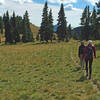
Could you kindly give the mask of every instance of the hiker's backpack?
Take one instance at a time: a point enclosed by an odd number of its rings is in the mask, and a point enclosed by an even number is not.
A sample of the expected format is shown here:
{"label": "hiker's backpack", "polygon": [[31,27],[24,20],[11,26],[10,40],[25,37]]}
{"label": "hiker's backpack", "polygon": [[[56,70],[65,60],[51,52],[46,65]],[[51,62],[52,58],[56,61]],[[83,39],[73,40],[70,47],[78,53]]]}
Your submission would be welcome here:
{"label": "hiker's backpack", "polygon": [[85,46],[81,46],[80,49],[80,54],[83,54],[84,52],[84,50]]}
{"label": "hiker's backpack", "polygon": [[91,59],[93,56],[93,50],[91,46],[88,46],[87,48],[86,57],[87,59]]}

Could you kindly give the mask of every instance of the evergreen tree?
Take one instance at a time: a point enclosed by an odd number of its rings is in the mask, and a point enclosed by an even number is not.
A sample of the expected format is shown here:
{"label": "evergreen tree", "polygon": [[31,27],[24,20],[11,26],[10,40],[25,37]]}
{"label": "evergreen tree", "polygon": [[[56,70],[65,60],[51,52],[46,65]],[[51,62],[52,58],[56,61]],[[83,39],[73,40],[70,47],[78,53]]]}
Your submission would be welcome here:
{"label": "evergreen tree", "polygon": [[98,37],[97,24],[97,13],[95,8],[94,6],[93,11],[91,17],[91,39],[97,39]]}
{"label": "evergreen tree", "polygon": [[69,39],[73,36],[71,35],[72,31],[71,24],[70,23],[67,30],[68,32],[68,37]]}
{"label": "evergreen tree", "polygon": [[53,35],[53,31],[54,33],[53,28],[53,21],[52,10],[50,8],[49,17],[49,38],[51,41],[52,43]]}
{"label": "evergreen tree", "polygon": [[83,27],[81,34],[81,39],[88,40],[89,40],[89,38],[91,34],[90,29],[91,31],[90,26],[90,14],[91,14],[89,10],[89,6],[86,6],[82,14],[81,23],[81,24]]}
{"label": "evergreen tree", "polygon": [[67,24],[65,15],[64,11],[64,7],[62,3],[61,6],[60,10],[58,14],[58,22],[57,26],[58,24],[57,31],[58,38],[59,42],[60,40],[64,41],[64,39],[68,38],[66,37],[67,35]]}
{"label": "evergreen tree", "polygon": [[13,43],[13,37],[11,29],[12,29],[12,28],[9,17],[9,12],[7,11],[5,16],[4,14],[3,21],[4,19],[5,32],[5,44],[8,43]]}
{"label": "evergreen tree", "polygon": [[3,19],[0,15],[0,44],[1,42],[1,35],[3,32]]}
{"label": "evergreen tree", "polygon": [[97,4],[96,2],[97,10],[97,28],[98,34],[96,39],[99,39],[100,41],[100,0]]}
{"label": "evergreen tree", "polygon": [[23,21],[21,16],[16,16],[16,25],[18,33],[18,34],[22,34],[22,30],[23,26],[22,23]]}
{"label": "evergreen tree", "polygon": [[48,3],[46,2],[44,6],[42,18],[42,21],[39,32],[40,36],[40,41],[44,41],[44,39],[47,43],[49,39],[50,41],[50,37],[49,26],[49,22],[48,9]]}
{"label": "evergreen tree", "polygon": [[18,32],[17,27],[16,21],[15,12],[13,12],[13,16],[11,18],[12,31],[13,35],[13,42],[15,42],[15,43],[20,41],[20,37]]}
{"label": "evergreen tree", "polygon": [[23,34],[23,37],[22,38],[23,42],[32,42],[33,40],[33,35],[31,31],[30,26],[29,17],[28,19],[29,15],[28,17],[28,12],[26,11],[24,16],[23,19],[23,32],[22,30]]}

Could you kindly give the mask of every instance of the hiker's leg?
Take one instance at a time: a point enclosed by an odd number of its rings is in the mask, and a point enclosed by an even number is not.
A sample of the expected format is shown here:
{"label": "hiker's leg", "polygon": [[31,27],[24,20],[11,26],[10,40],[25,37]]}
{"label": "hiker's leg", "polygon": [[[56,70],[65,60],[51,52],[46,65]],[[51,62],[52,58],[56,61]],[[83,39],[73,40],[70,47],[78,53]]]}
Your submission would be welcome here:
{"label": "hiker's leg", "polygon": [[86,61],[86,76],[88,76],[88,59],[84,60]]}
{"label": "hiker's leg", "polygon": [[84,65],[85,61],[86,60],[82,59],[82,68],[84,71]]}
{"label": "hiker's leg", "polygon": [[83,58],[83,70],[84,68],[85,60]]}
{"label": "hiker's leg", "polygon": [[80,67],[82,67],[82,55],[80,55]]}
{"label": "hiker's leg", "polygon": [[89,61],[89,79],[91,79],[92,69],[92,65],[93,59],[92,57]]}

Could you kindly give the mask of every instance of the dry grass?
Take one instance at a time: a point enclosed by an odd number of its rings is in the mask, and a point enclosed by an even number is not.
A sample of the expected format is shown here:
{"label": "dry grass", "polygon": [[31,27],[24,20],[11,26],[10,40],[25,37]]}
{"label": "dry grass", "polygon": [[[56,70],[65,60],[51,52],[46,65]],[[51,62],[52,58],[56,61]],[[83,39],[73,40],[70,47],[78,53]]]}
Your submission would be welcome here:
{"label": "dry grass", "polygon": [[75,65],[70,56],[71,50],[73,53],[73,55],[77,55],[74,50],[77,50],[78,42],[76,41],[72,41],[68,43],[62,43],[64,42],[58,43],[49,44],[29,43],[25,43],[27,44],[20,43],[16,45],[1,45],[0,48],[0,100],[99,100],[100,96],[89,81],[85,78],[80,68],[76,66]]}

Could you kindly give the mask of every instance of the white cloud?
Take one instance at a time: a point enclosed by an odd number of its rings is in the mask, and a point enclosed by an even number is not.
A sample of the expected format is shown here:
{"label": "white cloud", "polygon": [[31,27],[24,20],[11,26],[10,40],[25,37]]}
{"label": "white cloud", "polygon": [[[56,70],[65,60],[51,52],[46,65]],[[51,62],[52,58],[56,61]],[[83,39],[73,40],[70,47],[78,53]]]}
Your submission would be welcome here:
{"label": "white cloud", "polygon": [[99,1],[100,0],[87,0],[85,1],[92,3],[90,4],[95,5],[95,3]]}
{"label": "white cloud", "polygon": [[[23,16],[23,15],[27,9],[28,13],[29,11],[29,17],[31,22],[36,25],[39,26],[40,26],[42,18],[42,13],[44,5],[45,4],[38,4],[34,2],[35,3],[24,3],[21,5],[18,3],[13,2],[9,0],[6,0],[6,1],[5,5],[1,5],[0,8],[0,13],[2,13],[2,15],[8,10],[11,16],[14,10],[17,16],[18,15]],[[74,8],[74,7],[70,5],[68,6],[72,8],[72,10],[68,11],[69,10],[65,10],[65,14],[67,18],[68,24],[72,24],[73,28],[74,27],[78,26],[80,22],[80,18],[82,13],[82,10],[80,9]],[[57,24],[58,14],[60,7],[56,6],[49,5],[50,9],[51,8],[53,13],[54,25]]]}
{"label": "white cloud", "polygon": [[0,0],[0,5],[4,4],[5,2],[5,0]]}
{"label": "white cloud", "polygon": [[72,3],[76,3],[78,1],[76,0],[48,0],[49,2],[54,3],[65,3],[63,4]]}
{"label": "white cloud", "polygon": [[26,3],[32,3],[34,1],[30,0],[11,0],[13,1],[21,4]]}

